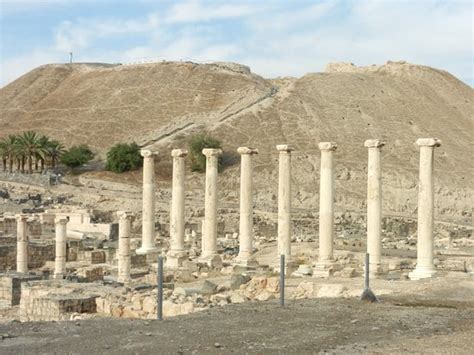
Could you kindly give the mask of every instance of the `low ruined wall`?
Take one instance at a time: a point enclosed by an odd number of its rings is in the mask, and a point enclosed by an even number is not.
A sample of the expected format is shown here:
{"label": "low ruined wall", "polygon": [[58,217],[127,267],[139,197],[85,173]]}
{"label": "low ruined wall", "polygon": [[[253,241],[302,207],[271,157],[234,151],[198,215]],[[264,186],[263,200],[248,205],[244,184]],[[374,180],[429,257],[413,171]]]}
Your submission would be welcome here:
{"label": "low ruined wall", "polygon": [[[52,261],[55,257],[55,246],[53,241],[47,241],[49,242],[34,243],[30,242],[28,246],[28,269],[36,269],[45,265],[46,261]],[[2,242],[7,243],[6,238],[0,238],[0,272],[12,270],[16,270],[16,238],[8,238],[8,244],[1,245]]]}
{"label": "low ruined wall", "polygon": [[48,321],[69,320],[74,313],[96,313],[96,295],[92,294],[79,284],[67,284],[59,282],[49,281],[36,281],[34,282],[27,282],[22,284],[21,295],[20,308],[19,312],[21,321]]}

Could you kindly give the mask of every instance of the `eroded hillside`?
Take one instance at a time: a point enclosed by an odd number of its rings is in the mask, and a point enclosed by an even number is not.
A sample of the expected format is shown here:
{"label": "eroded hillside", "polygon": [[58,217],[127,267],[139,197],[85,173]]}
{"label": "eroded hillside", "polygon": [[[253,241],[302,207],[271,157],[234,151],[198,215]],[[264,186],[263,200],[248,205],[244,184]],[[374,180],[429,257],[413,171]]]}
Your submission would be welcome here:
{"label": "eroded hillside", "polygon": [[[31,72],[0,90],[1,136],[29,129],[33,129],[59,139],[68,144],[86,142],[102,153],[114,143],[133,140],[144,146],[152,145],[162,152],[160,160],[169,160],[168,149],[175,147],[183,147],[191,133],[208,132],[223,141],[226,152],[235,152],[237,147],[247,145],[258,148],[260,152],[255,161],[255,175],[257,192],[256,207],[263,211],[275,211],[277,190],[277,157],[276,144],[289,143],[296,147],[293,155],[294,207],[317,212],[319,197],[319,142],[330,140],[340,145],[335,156],[336,170],[336,206],[338,211],[365,211],[367,151],[362,142],[370,137],[386,140],[382,158],[385,214],[416,216],[417,200],[418,149],[413,143],[420,137],[438,137],[444,142],[435,154],[436,218],[442,220],[456,220],[471,223],[473,194],[471,181],[473,174],[472,151],[472,134],[474,130],[474,90],[446,72],[403,62],[389,62],[385,65],[360,68],[346,63],[329,64],[325,72],[308,74],[300,78],[283,78],[267,80],[253,74],[244,66],[226,63],[206,64],[164,62],[131,66],[78,64],[72,65],[46,65]],[[222,201],[238,206],[238,155],[236,163],[225,170],[221,180]],[[187,182],[191,190],[202,191],[202,177],[195,176]]]}

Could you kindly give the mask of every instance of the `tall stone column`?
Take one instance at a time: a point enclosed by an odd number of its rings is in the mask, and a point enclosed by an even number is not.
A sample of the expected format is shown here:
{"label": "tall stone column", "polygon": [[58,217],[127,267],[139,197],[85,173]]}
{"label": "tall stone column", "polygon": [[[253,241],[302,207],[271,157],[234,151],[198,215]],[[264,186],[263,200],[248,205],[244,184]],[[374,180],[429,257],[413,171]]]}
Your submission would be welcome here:
{"label": "tall stone column", "polygon": [[415,280],[432,277],[436,272],[433,259],[434,257],[433,225],[434,221],[434,189],[433,170],[434,148],[441,146],[441,141],[436,138],[420,138],[416,142],[420,149],[419,181],[418,194],[418,228],[417,232],[418,236],[417,247],[417,264],[415,270],[409,274],[410,279]]}
{"label": "tall stone column", "polygon": [[254,266],[257,264],[256,260],[252,257],[253,241],[253,186],[252,175],[253,171],[252,156],[258,154],[258,150],[254,148],[244,147],[239,147],[237,151],[241,156],[241,169],[240,192],[240,210],[239,233],[239,253],[235,261],[240,265],[247,266]]}
{"label": "tall stone column", "polygon": [[55,221],[55,264],[54,279],[61,279],[65,276],[66,272],[66,268],[67,250],[66,246],[67,238],[66,239],[67,231],[67,226],[68,220],[65,218],[56,218]]}
{"label": "tall stone column", "polygon": [[217,251],[217,188],[218,166],[218,158],[222,153],[222,149],[203,149],[202,153],[206,156],[206,170],[205,193],[205,208],[204,229],[202,239],[202,250],[201,261],[205,262],[214,267],[219,267],[222,265],[222,261]]}
{"label": "tall stone column", "polygon": [[279,152],[279,182],[278,205],[278,256],[285,255],[285,260],[290,263],[291,259],[291,180],[291,152],[295,149],[289,145],[277,145],[276,147]]}
{"label": "tall stone column", "polygon": [[381,263],[381,233],[382,211],[382,203],[381,158],[381,149],[386,143],[375,139],[365,141],[364,146],[368,148],[368,172],[367,195],[367,252],[369,255],[369,272],[374,276],[382,272]]}
{"label": "tall stone column", "polygon": [[119,219],[119,234],[118,257],[118,282],[126,283],[130,281],[131,258],[130,251],[130,239],[131,223],[134,216],[132,212],[128,211],[121,211],[117,212]]}
{"label": "tall stone column", "polygon": [[328,276],[332,273],[332,269],[334,262],[333,244],[334,198],[334,178],[333,153],[337,148],[337,144],[332,142],[322,142],[318,144],[321,151],[320,184],[320,198],[319,221],[319,255],[314,274],[317,276]]}
{"label": "tall stone column", "polygon": [[171,153],[173,160],[173,170],[172,193],[170,220],[170,249],[167,255],[166,264],[168,268],[176,269],[182,266],[182,262],[186,260],[187,254],[184,249],[185,221],[185,158],[188,153],[188,150],[178,149],[174,149]]}
{"label": "tall stone column", "polygon": [[154,168],[155,156],[159,153],[146,149],[142,149],[140,154],[144,157],[143,164],[143,200],[142,223],[142,244],[140,248],[136,250],[137,254],[146,254],[156,251],[155,238],[155,196],[154,179],[155,175]]}
{"label": "tall stone column", "polygon": [[17,230],[17,265],[16,270],[20,273],[28,273],[28,233],[27,220],[28,216],[24,214],[16,214]]}

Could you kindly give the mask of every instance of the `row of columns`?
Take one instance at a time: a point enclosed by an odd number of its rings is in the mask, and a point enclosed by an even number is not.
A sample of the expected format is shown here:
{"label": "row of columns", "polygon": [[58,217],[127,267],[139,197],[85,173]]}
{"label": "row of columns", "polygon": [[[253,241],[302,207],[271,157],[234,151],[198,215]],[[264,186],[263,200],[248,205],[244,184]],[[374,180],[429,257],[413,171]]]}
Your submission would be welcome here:
{"label": "row of columns", "polygon": [[[418,139],[417,144],[420,148],[420,176],[418,206],[418,246],[417,267],[410,277],[415,278],[429,277],[434,273],[432,232],[433,226],[433,148],[440,145],[440,141],[434,138]],[[330,268],[334,261],[333,239],[334,229],[334,171],[333,154],[338,145],[333,142],[322,142],[318,144],[321,152],[319,226],[319,258],[315,269],[324,272]],[[367,140],[364,144],[368,149],[367,212],[367,251],[370,255],[370,271],[375,274],[381,272],[381,228],[382,208],[381,149],[385,143],[379,140]],[[217,186],[218,160],[223,151],[219,149],[204,149],[203,153],[206,157],[205,216],[203,225],[201,261],[215,265],[222,261],[217,252]],[[172,152],[173,160],[173,179],[170,226],[171,236],[171,246],[167,259],[168,267],[179,267],[186,256],[184,249],[184,223],[185,159],[187,151],[175,148]],[[257,149],[246,147],[239,147],[238,152],[241,156],[240,217],[240,250],[236,262],[245,265],[255,264],[252,254],[253,238],[253,209],[252,156],[259,153]],[[278,233],[278,255],[284,254],[291,263],[291,154],[293,147],[289,145],[276,145],[279,153]],[[156,153],[146,150],[141,150],[144,157],[143,242],[139,252],[147,252],[155,249],[154,240],[154,157]]]}

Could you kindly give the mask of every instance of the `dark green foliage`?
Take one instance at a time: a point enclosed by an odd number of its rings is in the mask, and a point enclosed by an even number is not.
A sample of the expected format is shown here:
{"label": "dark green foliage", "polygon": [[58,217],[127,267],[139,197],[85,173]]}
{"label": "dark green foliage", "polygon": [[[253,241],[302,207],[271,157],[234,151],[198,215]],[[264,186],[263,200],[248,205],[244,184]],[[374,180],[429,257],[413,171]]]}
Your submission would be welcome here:
{"label": "dark green foliage", "polygon": [[79,167],[79,166],[83,165],[94,158],[94,154],[86,144],[81,144],[83,145],[73,146],[63,154],[61,158],[61,162],[65,165],[71,168]]}
{"label": "dark green foliage", "polygon": [[117,173],[121,173],[127,171],[136,169],[142,165],[142,158],[140,154],[140,147],[135,143],[128,144],[120,143],[115,145],[108,151],[107,156],[106,170],[112,171]]}
{"label": "dark green foliage", "polygon": [[[218,140],[213,138],[202,134],[200,134],[192,137],[189,144],[189,154],[191,162],[191,167],[192,171],[203,172],[206,170],[206,158],[202,152],[203,148],[222,148],[222,143]],[[218,167],[220,171],[222,168],[222,157],[219,157]]]}

